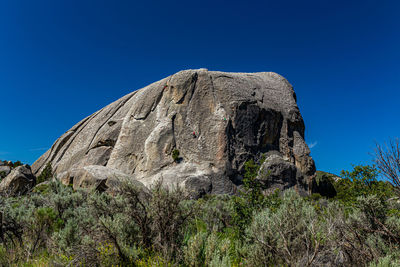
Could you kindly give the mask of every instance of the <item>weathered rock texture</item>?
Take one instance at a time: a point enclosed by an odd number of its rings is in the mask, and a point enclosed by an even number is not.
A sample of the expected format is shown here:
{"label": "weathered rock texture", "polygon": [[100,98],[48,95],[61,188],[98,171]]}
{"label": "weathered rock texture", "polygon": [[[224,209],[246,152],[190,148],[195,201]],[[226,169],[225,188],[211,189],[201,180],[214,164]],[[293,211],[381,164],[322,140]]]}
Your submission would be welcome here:
{"label": "weathered rock texture", "polygon": [[[304,139],[304,123],[296,103],[296,96],[289,82],[281,76],[273,72],[251,73],[229,73],[209,71],[201,69],[182,71],[125,96],[83,120],[59,138],[50,149],[35,162],[32,167],[35,174],[39,174],[47,162],[51,163],[56,174],[58,174],[92,165],[104,166],[132,176],[147,186],[160,179],[167,185],[181,185],[190,191],[204,193],[233,193],[241,182],[244,163],[250,159],[259,159],[262,153],[275,151],[279,158],[295,168],[291,178],[290,186],[300,186],[307,191],[307,183],[297,183],[299,175],[305,180],[315,174],[314,163]],[[178,163],[173,160],[171,154],[174,149],[179,149],[181,159]]]}
{"label": "weathered rock texture", "polygon": [[24,194],[30,190],[34,186],[36,182],[36,178],[32,173],[31,169],[29,165],[23,165],[25,166],[20,166],[14,169],[1,181],[0,186],[0,192],[14,196],[17,195]]}
{"label": "weathered rock texture", "polygon": [[117,170],[102,166],[96,165],[91,165],[80,168],[74,168],[69,171],[64,172],[59,174],[57,178],[65,185],[72,185],[74,189],[83,188],[96,190],[101,192],[108,191],[112,194],[115,189],[118,189],[120,182],[128,181],[133,183],[137,188],[141,188],[145,186],[141,182],[136,181],[134,175],[128,175]]}
{"label": "weathered rock texture", "polygon": [[8,175],[11,171],[11,167],[7,166],[0,166],[0,177],[4,176],[4,177]]}

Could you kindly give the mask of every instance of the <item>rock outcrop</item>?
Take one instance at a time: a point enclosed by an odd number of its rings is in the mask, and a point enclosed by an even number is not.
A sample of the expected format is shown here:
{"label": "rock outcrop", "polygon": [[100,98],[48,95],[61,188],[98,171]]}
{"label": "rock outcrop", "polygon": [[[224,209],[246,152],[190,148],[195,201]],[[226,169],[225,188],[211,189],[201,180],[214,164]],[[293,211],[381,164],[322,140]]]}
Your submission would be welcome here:
{"label": "rock outcrop", "polygon": [[129,181],[133,183],[138,188],[144,189],[144,185],[138,181],[136,181],[133,175],[128,175],[120,171],[109,168],[104,166],[94,165],[90,165],[81,168],[75,169],[70,170],[59,174],[57,178],[61,180],[64,185],[72,185],[74,189],[83,188],[100,191],[101,192],[108,191],[111,193],[118,188],[121,182]]}
{"label": "rock outcrop", "polygon": [[335,197],[337,194],[334,184],[334,183],[343,178],[336,175],[326,172],[320,171],[316,171],[315,177],[310,185],[310,189],[311,193],[318,193],[322,196],[326,197],[331,198]]}
{"label": "rock outcrop", "polygon": [[268,193],[272,193],[275,189],[279,189],[282,191],[289,188],[293,188],[299,192],[300,194],[304,196],[308,194],[308,186],[309,182],[307,178],[301,170],[294,164],[289,161],[284,160],[282,156],[276,153],[272,152],[273,153],[268,153],[261,167],[257,178],[262,182],[263,186]]}
{"label": "rock outcrop", "polygon": [[8,175],[1,181],[0,186],[0,192],[13,196],[25,194],[27,192],[34,186],[36,182],[36,178],[32,173],[31,169],[29,165],[25,165],[14,168],[9,175]]}
{"label": "rock outcrop", "polygon": [[[289,168],[278,172],[272,180],[284,184],[284,188],[295,186],[307,192],[307,180],[315,174],[314,162],[309,155],[310,151],[304,141],[304,123],[296,103],[296,96],[289,82],[281,76],[273,72],[250,73],[225,73],[202,69],[182,71],[129,94],[82,120],[58,139],[49,150],[36,161],[31,168],[37,176],[48,162],[53,166],[53,171],[60,177],[79,169],[87,173],[88,166],[96,165],[119,171],[148,186],[158,180],[169,186],[181,185],[193,193],[234,193],[243,180],[244,164],[249,159],[258,160],[262,154],[274,152],[275,157],[280,163],[273,164],[266,168]],[[171,155],[173,150],[179,150],[180,160],[174,160]],[[79,180],[76,175],[67,175]],[[78,177],[89,177],[81,173]],[[74,180],[71,184],[81,184]]]}
{"label": "rock outcrop", "polygon": [[6,176],[11,172],[12,168],[8,166],[0,166],[0,178],[2,178]]}

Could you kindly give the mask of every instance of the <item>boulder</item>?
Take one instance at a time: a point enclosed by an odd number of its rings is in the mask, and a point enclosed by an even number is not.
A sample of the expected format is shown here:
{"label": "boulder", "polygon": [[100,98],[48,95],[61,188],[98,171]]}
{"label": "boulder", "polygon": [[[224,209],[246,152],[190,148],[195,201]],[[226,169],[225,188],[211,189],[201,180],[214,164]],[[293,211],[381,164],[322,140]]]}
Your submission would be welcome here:
{"label": "boulder", "polygon": [[261,166],[259,173],[257,177],[262,183],[264,187],[267,194],[272,192],[277,189],[284,190],[290,188],[294,188],[299,194],[304,196],[308,194],[308,181],[306,177],[303,172],[292,163],[286,160],[280,155],[278,153],[267,155],[265,160]]}
{"label": "boulder", "polygon": [[102,192],[107,191],[112,193],[119,189],[121,182],[127,182],[125,181],[133,182],[135,186],[141,188],[145,188],[142,183],[137,181],[130,175],[125,174],[120,171],[103,166],[95,165],[90,165],[80,168],[74,169],[61,173],[56,177],[65,185],[72,185],[75,190],[79,188],[84,188],[92,190],[96,190]]}
{"label": "boulder", "polygon": [[[242,183],[245,162],[251,159],[258,161],[264,153],[277,152],[290,168],[291,178],[286,177],[285,187],[300,184],[294,181],[301,176],[303,180],[314,175],[315,167],[304,139],[305,126],[296,102],[296,96],[290,83],[284,77],[272,72],[248,73],[229,73],[200,69],[182,71],[129,94],[82,120],[59,138],[48,151],[35,162],[32,167],[35,174],[39,174],[48,163],[52,164],[54,173],[64,180],[72,179],[77,171],[88,173],[87,166],[101,166],[116,170],[149,187],[157,181],[161,180],[168,186],[182,185],[195,194],[216,193],[214,194],[234,193]],[[79,175],[85,179],[73,181],[74,187],[83,186],[101,186],[99,178],[93,180],[89,174]],[[179,151],[179,159],[174,159],[171,153],[175,150]]]}
{"label": "boulder", "polygon": [[0,177],[2,178],[7,176],[11,171],[11,167],[4,165],[2,166],[0,166]]}
{"label": "boulder", "polygon": [[334,183],[340,179],[342,179],[340,177],[333,174],[321,171],[316,171],[315,179],[312,180],[311,189],[311,193],[318,193],[322,196],[329,198],[334,198],[337,194],[336,190],[334,186]]}
{"label": "boulder", "polygon": [[5,166],[6,164],[6,162],[1,160],[0,161],[0,166]]}
{"label": "boulder", "polygon": [[27,193],[34,186],[36,182],[36,177],[32,173],[31,169],[29,165],[24,165],[16,168],[12,170],[10,174],[5,177],[0,183],[0,191],[3,193],[8,194],[13,196],[20,195]]}

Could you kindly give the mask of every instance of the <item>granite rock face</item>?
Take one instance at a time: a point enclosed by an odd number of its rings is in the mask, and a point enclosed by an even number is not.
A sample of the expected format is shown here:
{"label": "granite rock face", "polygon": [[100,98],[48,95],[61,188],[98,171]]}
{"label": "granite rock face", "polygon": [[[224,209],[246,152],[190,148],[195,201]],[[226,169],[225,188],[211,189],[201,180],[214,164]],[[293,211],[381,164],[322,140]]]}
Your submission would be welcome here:
{"label": "granite rock face", "polygon": [[[304,140],[304,123],[296,103],[296,96],[289,82],[281,76],[273,72],[250,73],[227,73],[201,69],[182,71],[129,94],[82,120],[59,138],[48,151],[35,162],[32,167],[34,174],[39,175],[47,162],[51,163],[55,174],[60,175],[66,172],[94,165],[103,166],[126,174],[148,186],[159,180],[168,186],[182,186],[194,194],[215,193],[234,193],[242,181],[245,161],[252,159],[259,160],[262,154],[274,152],[277,157],[286,164],[291,171],[288,187],[296,185],[307,191],[307,182],[296,183],[298,178],[306,180],[313,176],[315,172],[314,162],[309,155],[310,151]],[[175,149],[179,150],[180,160],[174,160],[171,153]],[[273,179],[278,181],[280,176]]]}

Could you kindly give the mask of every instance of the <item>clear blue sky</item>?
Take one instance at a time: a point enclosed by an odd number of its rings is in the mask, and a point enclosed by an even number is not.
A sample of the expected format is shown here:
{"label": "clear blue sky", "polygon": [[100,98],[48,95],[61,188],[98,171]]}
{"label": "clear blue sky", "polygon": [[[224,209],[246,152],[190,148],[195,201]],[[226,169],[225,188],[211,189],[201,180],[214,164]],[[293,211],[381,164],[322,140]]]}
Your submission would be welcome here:
{"label": "clear blue sky", "polygon": [[331,1],[325,0],[309,1],[87,1],[0,0],[0,126],[0,158],[32,163],[62,134],[80,120],[111,102],[132,91],[183,69],[204,67],[213,70],[240,72],[274,71],[284,76],[294,85],[300,109],[306,123],[306,140],[312,147],[312,154],[318,169],[337,173],[359,163],[369,163],[375,140],[381,142],[391,137],[400,136],[400,1]]}

